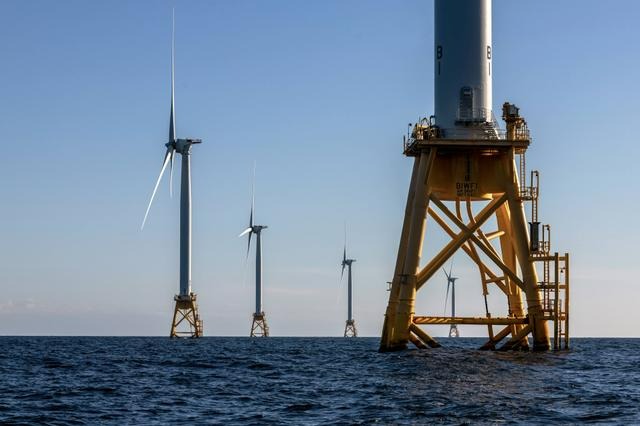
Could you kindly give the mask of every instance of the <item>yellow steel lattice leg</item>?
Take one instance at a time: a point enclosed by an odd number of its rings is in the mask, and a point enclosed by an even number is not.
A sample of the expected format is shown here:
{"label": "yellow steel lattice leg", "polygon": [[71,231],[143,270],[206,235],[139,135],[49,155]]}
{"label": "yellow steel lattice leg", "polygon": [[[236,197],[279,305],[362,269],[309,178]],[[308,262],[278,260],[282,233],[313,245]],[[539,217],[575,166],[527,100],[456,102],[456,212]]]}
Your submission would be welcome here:
{"label": "yellow steel lattice leg", "polygon": [[347,320],[345,325],[344,336],[345,337],[357,337],[358,333],[357,334],[357,329],[355,324],[355,320]]}
{"label": "yellow steel lattice leg", "polygon": [[252,324],[251,328],[250,337],[269,337],[269,329],[264,312],[258,313],[254,313],[253,316]]}
{"label": "yellow steel lattice leg", "polygon": [[[502,347],[509,349],[528,349],[527,335],[533,335],[533,350],[549,350],[550,342],[546,318],[542,305],[536,270],[530,247],[528,229],[515,162],[515,148],[508,144],[500,149],[485,149],[472,143],[466,144],[444,142],[436,146],[416,148],[414,166],[408,195],[394,276],[392,280],[380,346],[381,351],[404,349],[410,341],[419,347],[439,345],[414,322],[416,294],[456,251],[462,249],[479,267],[485,300],[488,285],[495,285],[505,294],[509,317],[492,319],[486,304],[486,319],[470,318],[453,318],[451,324],[484,324],[489,329],[489,340],[482,348],[494,350],[498,343],[510,334],[512,338]],[[427,213],[452,239],[423,268],[419,268],[426,225]],[[467,202],[468,223],[463,222],[460,207],[461,197]],[[498,230],[486,233],[482,228],[494,217]],[[436,317],[421,317],[420,324],[440,323]],[[477,214],[473,214],[472,204],[484,201],[484,205]],[[445,201],[456,201],[456,214],[445,205]],[[507,324],[494,336],[491,326]],[[498,247],[494,247],[491,240],[499,237]],[[481,258],[481,254],[492,263],[492,268]],[[558,337],[565,337],[562,329],[558,328]],[[442,213],[449,223],[437,213],[436,209]]]}
{"label": "yellow steel lattice leg", "polygon": [[188,337],[197,338],[202,337],[203,331],[203,323],[200,318],[196,301],[197,297],[193,292],[188,296],[175,296],[175,306],[170,335],[171,338],[180,337]]}

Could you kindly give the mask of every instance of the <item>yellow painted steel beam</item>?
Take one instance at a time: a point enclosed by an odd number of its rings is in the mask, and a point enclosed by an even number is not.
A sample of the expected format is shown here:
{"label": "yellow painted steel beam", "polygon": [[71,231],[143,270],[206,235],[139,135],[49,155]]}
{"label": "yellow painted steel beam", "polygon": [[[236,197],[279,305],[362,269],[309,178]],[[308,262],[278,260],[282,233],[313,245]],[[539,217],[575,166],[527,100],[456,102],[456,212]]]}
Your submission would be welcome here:
{"label": "yellow painted steel beam", "polygon": [[[502,283],[500,283],[500,278],[496,275],[478,259],[475,258],[471,249],[467,245],[463,245],[462,248],[465,253],[481,268],[484,267],[487,274],[500,289],[506,294],[508,294],[506,286]],[[429,208],[428,211],[429,214],[441,227],[451,238],[455,238],[456,234],[443,219],[439,216],[435,210]]]}
{"label": "yellow painted steel beam", "polygon": [[427,347],[427,345],[420,340],[414,333],[410,332],[409,335],[409,339],[417,348],[422,349],[426,349]]}
{"label": "yellow painted steel beam", "polygon": [[[464,224],[460,227],[462,231],[437,254],[417,275],[417,289],[419,289],[436,271],[440,269],[449,258],[467,241],[469,237],[472,237],[474,232],[488,220],[491,216],[507,199],[506,193],[494,199],[486,206],[480,212],[475,219],[477,224],[468,227]],[[452,215],[458,223],[459,221],[439,199],[431,194],[430,199],[435,204],[448,216]]]}
{"label": "yellow painted steel beam", "polygon": [[[504,234],[500,237],[501,257],[502,261],[512,270],[517,271],[517,264],[515,248],[513,242],[513,235],[509,209],[508,204],[504,204],[501,208],[496,211],[496,219],[498,227]],[[522,294],[523,294],[522,288],[507,278],[504,281],[507,287],[508,305],[510,316],[523,317],[525,316]],[[514,336],[521,327],[516,325],[511,328],[512,334]]]}
{"label": "yellow painted steel beam", "polygon": [[[484,242],[486,246],[490,249],[499,257],[498,253],[491,244],[489,239],[485,235],[481,228],[477,228],[477,233],[480,239]],[[472,209],[470,200],[468,198],[466,202],[467,212],[468,216],[471,223],[475,224],[475,220]],[[461,216],[458,211],[458,216],[461,220]]]}
{"label": "yellow painted steel beam", "polygon": [[433,168],[433,163],[437,154],[437,149],[433,148],[428,151],[421,152],[415,180],[415,186],[413,198],[411,202],[411,209],[407,212],[410,216],[409,225],[406,242],[406,248],[398,260],[402,265],[401,273],[393,277],[391,293],[383,327],[380,351],[391,351],[405,348],[409,340],[409,329],[414,311],[416,292],[416,273],[419,266],[423,243],[430,189],[429,182],[429,177]]}
{"label": "yellow painted steel beam", "polygon": [[[473,261],[478,265],[482,284],[482,290],[485,297],[488,295],[488,289],[486,283],[486,279],[487,271],[490,270],[484,263],[478,255],[477,251],[474,245],[469,243],[467,240],[466,245],[470,250],[472,257]],[[476,224],[475,222],[473,213],[471,209],[471,204],[469,199],[467,198],[466,202],[468,217],[469,222],[472,226]],[[462,224],[462,216],[460,199],[458,198],[455,203],[456,216]],[[489,331],[491,335],[491,327],[489,327]],[[480,232],[480,228],[478,228],[477,232]],[[487,317],[489,316],[489,312],[487,312]]]}
{"label": "yellow painted steel beam", "polygon": [[517,276],[516,272],[511,270],[492,250],[485,246],[485,245],[479,238],[472,234],[470,237],[482,251],[486,254],[489,259],[505,273],[520,288],[524,288],[524,284],[522,280]]}
{"label": "yellow painted steel beam", "polygon": [[507,351],[515,348],[521,344],[522,340],[526,338],[526,337],[531,331],[531,326],[532,325],[528,324],[522,328],[519,332],[503,345],[500,349],[502,351]]}
{"label": "yellow painted steel beam", "polygon": [[501,230],[497,230],[486,234],[486,238],[489,240],[491,240],[502,236],[505,235],[505,232]]}
{"label": "yellow painted steel beam", "polygon": [[570,292],[569,269],[569,253],[565,253],[564,259],[565,265],[565,317],[565,349],[569,349],[570,338],[569,325],[569,302]]}
{"label": "yellow painted steel beam", "polygon": [[[198,307],[196,303],[196,295],[192,293],[188,300],[181,300],[176,295],[175,302],[176,300],[170,333],[170,337],[177,337],[185,335],[197,338],[202,336],[202,330],[201,323],[198,322]],[[189,331],[181,331],[177,329],[182,323],[187,323],[189,327]]]}
{"label": "yellow painted steel beam", "polygon": [[437,348],[442,346],[434,339],[423,330],[416,325],[415,323],[411,323],[409,327],[410,332],[415,334],[417,336],[425,343],[431,347]]}
{"label": "yellow painted steel beam", "polygon": [[[432,202],[438,206],[443,213],[462,230],[467,233],[467,237],[473,241],[491,260],[494,263],[517,285],[524,289],[524,285],[522,281],[517,275],[515,271],[513,271],[506,265],[502,261],[496,254],[494,249],[486,247],[482,241],[474,234],[475,230],[479,228],[489,217],[482,217],[482,212],[477,216],[479,217],[473,220],[477,221],[470,228],[466,225],[455,215],[439,200],[432,196]],[[499,201],[495,207],[491,212],[489,216],[507,200],[507,195],[505,193],[498,199]],[[418,282],[420,285],[421,279],[420,274],[418,277]],[[490,203],[487,207],[491,205]]]}
{"label": "yellow painted steel beam", "polygon": [[[535,255],[530,257],[530,261],[533,262],[548,261],[552,262],[555,261],[556,257],[554,255],[540,256]],[[566,253],[565,256],[558,256],[558,260],[562,261],[566,261],[566,255],[567,257]]]}
{"label": "yellow painted steel beam", "polygon": [[542,318],[543,314],[540,293],[537,287],[538,280],[536,268],[529,258],[531,254],[529,244],[528,227],[523,202],[520,196],[520,186],[515,159],[515,152],[512,148],[510,155],[504,159],[504,167],[514,179],[510,184],[506,184],[505,189],[508,196],[509,211],[511,216],[511,229],[513,236],[513,243],[517,259],[522,275],[522,281],[525,285],[523,290],[526,296],[527,312],[530,319],[531,330],[533,337],[533,351],[546,351],[550,349],[550,339],[547,324]]}
{"label": "yellow painted steel beam", "polygon": [[560,330],[559,305],[559,298],[560,294],[559,287],[559,259],[558,253],[555,253],[554,272],[554,284],[555,288],[554,307],[554,349],[559,351],[560,347],[559,334]]}
{"label": "yellow painted steel beam", "polygon": [[506,337],[512,330],[512,325],[508,325],[499,332],[492,337],[484,344],[480,348],[480,350],[491,350],[495,349],[496,345]]}
{"label": "yellow painted steel beam", "polygon": [[[480,275],[485,305],[485,310],[487,319],[491,317],[489,310],[487,297],[489,293],[487,283],[487,279],[489,268],[484,263],[479,256],[475,246],[468,241],[467,244],[473,254],[473,257],[478,265],[480,265]],[[468,220],[471,225],[475,225],[476,224],[471,204],[470,198],[466,198],[466,208]],[[456,202],[456,217],[462,222],[463,221],[459,198]],[[490,340],[494,336],[492,324],[488,324],[487,327]],[[485,238],[481,228],[478,228],[477,233],[486,240],[486,242],[490,247],[490,242]]]}
{"label": "yellow painted steel beam", "polygon": [[424,325],[428,324],[435,325],[451,325],[455,324],[466,325],[501,325],[524,324],[528,324],[528,318],[502,317],[493,317],[489,318],[483,317],[449,317],[427,316],[414,316],[413,321],[414,324]]}
{"label": "yellow painted steel beam", "polygon": [[381,338],[381,350],[385,348],[389,339],[390,329],[393,325],[392,320],[396,313],[400,290],[399,279],[402,274],[408,241],[412,215],[412,208],[415,195],[416,181],[418,177],[419,169],[420,157],[416,157],[414,161],[406,204],[401,236],[399,244],[395,269],[389,293],[389,298],[384,320]]}

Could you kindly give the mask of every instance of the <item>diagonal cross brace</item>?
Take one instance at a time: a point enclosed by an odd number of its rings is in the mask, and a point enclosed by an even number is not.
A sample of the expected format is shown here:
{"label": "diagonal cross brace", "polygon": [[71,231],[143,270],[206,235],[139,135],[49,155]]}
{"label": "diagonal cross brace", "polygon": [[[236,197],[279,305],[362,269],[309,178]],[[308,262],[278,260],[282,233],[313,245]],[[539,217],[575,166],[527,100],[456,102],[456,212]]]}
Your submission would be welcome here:
{"label": "diagonal cross brace", "polygon": [[494,199],[486,206],[482,210],[477,216],[473,225],[469,226],[462,223],[435,195],[431,194],[430,201],[436,205],[459,226],[461,230],[452,241],[447,244],[417,275],[416,289],[418,289],[441,268],[444,264],[469,238],[473,238],[474,232],[484,224],[503,203],[507,201],[507,194],[504,194],[499,197]]}
{"label": "diagonal cross brace", "polygon": [[[474,233],[483,223],[475,223],[472,227],[468,227],[439,200],[433,196],[432,202],[438,206],[461,230],[469,232],[467,237],[472,240],[489,258],[493,262],[519,287],[524,290],[524,284],[517,274],[508,267],[493,250],[486,246]],[[505,193],[500,199],[506,200],[507,196]],[[482,214],[482,211],[478,216],[479,218]],[[485,209],[491,205],[490,203]],[[419,279],[418,283],[421,285]]]}
{"label": "diagonal cross brace", "polygon": [[[483,263],[478,263],[480,259],[476,259],[473,252],[471,250],[468,245],[463,245],[462,248],[465,252],[479,267],[483,269],[490,278],[487,282],[495,283],[505,294],[509,294],[506,286],[503,282],[503,278],[499,277],[495,274]],[[451,228],[433,209],[429,208],[428,213],[442,228],[451,238],[455,238],[456,234]]]}

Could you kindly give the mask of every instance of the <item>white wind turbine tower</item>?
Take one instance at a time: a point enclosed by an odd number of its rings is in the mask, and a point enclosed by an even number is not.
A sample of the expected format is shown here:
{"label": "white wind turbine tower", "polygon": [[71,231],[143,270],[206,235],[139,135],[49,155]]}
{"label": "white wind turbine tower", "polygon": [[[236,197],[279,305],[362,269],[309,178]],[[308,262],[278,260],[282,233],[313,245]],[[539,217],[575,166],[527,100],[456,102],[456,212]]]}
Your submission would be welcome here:
{"label": "white wind turbine tower", "polygon": [[[151,206],[163,175],[168,165],[170,165],[170,193],[173,193],[172,179],[174,159],[177,153],[181,155],[180,221],[180,268],[179,293],[174,298],[175,306],[171,329],[170,337],[188,336],[193,337],[201,337],[203,332],[202,322],[200,318],[196,301],[196,294],[191,291],[191,246],[192,234],[191,211],[191,183],[190,166],[191,146],[203,142],[194,138],[178,139],[176,135],[175,104],[174,100],[175,48],[175,18],[173,13],[172,18],[171,78],[171,97],[169,135],[163,163],[144,216],[141,229],[144,228]],[[179,327],[182,323],[183,327]]]}
{"label": "white wind turbine tower", "polygon": [[248,241],[246,257],[248,258],[251,246],[252,235],[256,234],[255,263],[255,310],[253,314],[252,327],[251,325],[250,337],[269,337],[269,328],[267,324],[265,313],[262,308],[262,255],[261,234],[262,230],[267,229],[266,225],[254,225],[255,199],[255,164],[254,167],[252,188],[251,207],[249,225],[239,236],[240,237],[248,234]]}
{"label": "white wind turbine tower", "polygon": [[345,268],[348,268],[348,316],[346,321],[344,333],[344,337],[357,337],[357,331],[353,317],[353,312],[352,308],[353,302],[352,279],[352,263],[356,261],[356,259],[347,258],[347,250],[346,227],[345,228],[345,238],[343,254],[343,258],[341,264],[342,268],[341,277],[341,281],[344,277]]}

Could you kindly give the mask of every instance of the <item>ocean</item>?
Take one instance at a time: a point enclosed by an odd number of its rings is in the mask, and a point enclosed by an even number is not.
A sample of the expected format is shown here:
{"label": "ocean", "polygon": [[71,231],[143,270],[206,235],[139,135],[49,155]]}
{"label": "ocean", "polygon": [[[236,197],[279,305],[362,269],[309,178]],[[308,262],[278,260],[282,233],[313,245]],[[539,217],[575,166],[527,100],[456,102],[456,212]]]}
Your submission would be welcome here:
{"label": "ocean", "polygon": [[566,352],[533,353],[489,352],[476,350],[483,340],[470,338],[440,339],[443,348],[378,354],[378,338],[275,338],[207,337],[197,340],[173,340],[161,337],[0,337],[0,424],[199,424],[250,425],[379,424],[383,425],[462,424],[640,424],[640,339],[572,339],[573,349]]}

